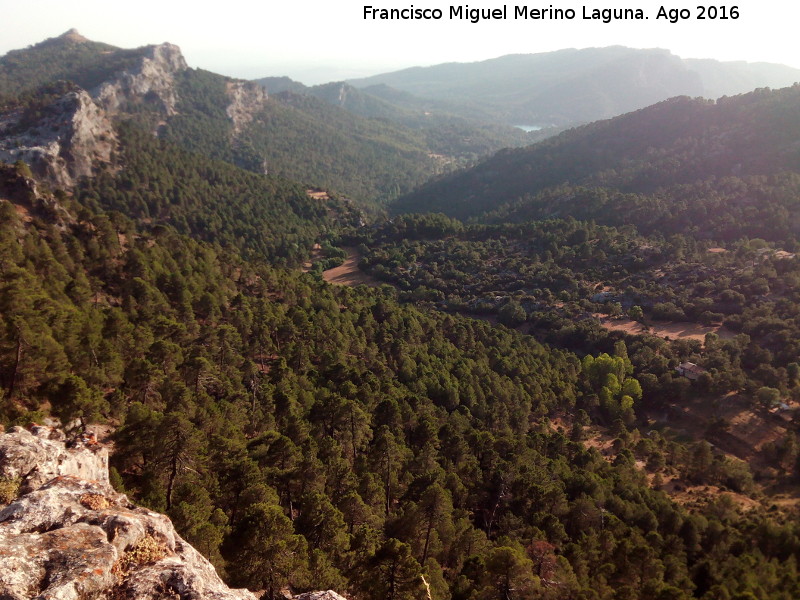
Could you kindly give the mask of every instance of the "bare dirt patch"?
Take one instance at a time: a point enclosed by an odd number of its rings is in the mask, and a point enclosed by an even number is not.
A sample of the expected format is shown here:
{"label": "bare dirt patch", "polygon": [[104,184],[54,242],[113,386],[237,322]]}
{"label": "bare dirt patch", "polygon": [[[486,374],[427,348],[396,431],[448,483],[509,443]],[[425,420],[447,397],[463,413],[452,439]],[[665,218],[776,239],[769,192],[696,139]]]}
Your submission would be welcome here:
{"label": "bare dirt patch", "polygon": [[346,258],[342,265],[327,270],[323,272],[323,278],[326,282],[338,285],[345,285],[349,286],[366,285],[372,287],[378,287],[384,283],[367,274],[360,270],[358,266],[361,256],[355,248],[351,247],[344,248],[347,254]]}
{"label": "bare dirt patch", "polygon": [[658,488],[670,495],[672,500],[689,509],[700,509],[724,495],[742,512],[747,512],[761,506],[758,501],[746,495],[712,485],[688,485],[682,479],[671,479]]}
{"label": "bare dirt patch", "polygon": [[680,405],[673,404],[668,415],[657,416],[656,420],[677,433],[682,433],[693,439],[705,439],[714,445],[719,451],[747,462],[754,468],[768,468],[776,466],[768,464],[761,453],[766,445],[781,440],[786,434],[789,425],[782,417],[752,404],[751,400],[743,394],[730,393],[712,402],[706,398],[700,398],[687,401]]}
{"label": "bare dirt patch", "polygon": [[599,314],[593,315],[599,319],[601,326],[611,331],[620,331],[632,335],[651,335],[665,339],[690,339],[704,342],[706,333],[715,333],[722,339],[731,339],[736,336],[733,332],[720,325],[712,326],[706,326],[690,322],[662,322],[652,321],[647,328],[640,323],[626,318],[615,319]]}
{"label": "bare dirt patch", "polygon": [[33,220],[29,210],[25,207],[17,203],[12,203],[14,208],[16,212],[23,222],[28,223],[32,222]]}
{"label": "bare dirt patch", "polygon": [[306,193],[309,198],[322,201],[325,201],[330,199],[328,192],[322,190],[316,189],[307,189]]}

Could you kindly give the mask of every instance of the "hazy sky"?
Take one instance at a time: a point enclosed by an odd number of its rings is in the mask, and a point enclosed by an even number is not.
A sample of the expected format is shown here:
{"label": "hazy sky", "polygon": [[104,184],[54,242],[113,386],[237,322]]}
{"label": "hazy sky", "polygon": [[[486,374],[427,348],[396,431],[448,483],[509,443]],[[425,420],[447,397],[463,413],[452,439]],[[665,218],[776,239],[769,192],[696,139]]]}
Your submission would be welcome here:
{"label": "hazy sky", "polygon": [[[127,48],[167,41],[180,45],[190,65],[233,76],[248,78],[284,74],[309,84],[413,66],[455,61],[475,61],[512,53],[532,53],[575,47],[622,45],[639,48],[663,47],[682,57],[779,62],[800,68],[796,24],[800,19],[800,3],[771,0],[744,0],[724,6],[738,6],[738,20],[696,20],[698,1],[663,5],[667,8],[685,8],[691,12],[692,19],[675,23],[656,19],[660,2],[625,2],[596,0],[555,2],[552,7],[577,10],[575,20],[551,21],[513,20],[513,6],[549,7],[545,4],[508,3],[508,20],[473,23],[448,19],[449,4],[438,0],[380,4],[380,0],[245,1],[241,0],[179,2],[167,0],[111,3],[106,0],[0,0],[0,54],[55,36],[73,27],[89,38]],[[373,21],[362,18],[365,4],[380,8],[441,8],[445,16],[439,21]],[[581,19],[584,5],[590,13],[592,8],[642,8],[650,20],[604,22]],[[496,0],[469,4],[470,8],[496,8],[504,5]]]}

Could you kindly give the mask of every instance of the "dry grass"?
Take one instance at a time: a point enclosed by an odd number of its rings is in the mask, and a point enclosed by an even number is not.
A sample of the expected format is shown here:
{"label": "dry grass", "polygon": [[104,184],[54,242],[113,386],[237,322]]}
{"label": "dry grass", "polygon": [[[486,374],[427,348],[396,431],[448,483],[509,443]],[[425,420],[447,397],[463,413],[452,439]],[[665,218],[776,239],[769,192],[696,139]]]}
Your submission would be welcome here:
{"label": "dry grass", "polygon": [[697,323],[687,322],[651,322],[648,329],[640,323],[627,318],[613,319],[600,314],[595,314],[604,328],[614,331],[620,331],[632,335],[651,335],[665,339],[675,340],[680,339],[689,339],[704,342],[706,333],[715,333],[722,339],[732,339],[735,334],[722,326],[704,326]]}
{"label": "dry grass", "polygon": [[169,551],[166,545],[148,534],[144,537],[133,547],[125,552],[113,567],[112,571],[120,582],[124,579],[133,571],[136,570],[139,566],[159,561],[168,555]]}
{"label": "dry grass", "polygon": [[307,196],[312,199],[323,201],[329,200],[330,198],[329,194],[326,191],[314,189],[307,189],[306,192]]}

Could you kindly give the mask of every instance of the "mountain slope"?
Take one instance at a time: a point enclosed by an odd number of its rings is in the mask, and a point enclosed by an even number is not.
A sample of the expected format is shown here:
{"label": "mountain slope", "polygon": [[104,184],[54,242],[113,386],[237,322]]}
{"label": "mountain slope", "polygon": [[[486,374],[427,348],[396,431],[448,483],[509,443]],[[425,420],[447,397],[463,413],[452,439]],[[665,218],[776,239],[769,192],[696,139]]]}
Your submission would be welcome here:
{"label": "mountain slope", "polygon": [[[686,445],[657,434],[644,437],[620,425],[614,460],[582,440],[601,393],[604,410],[631,411],[596,382],[616,382],[635,392],[638,386],[623,355],[579,358],[490,323],[399,305],[386,290],[335,288],[304,274],[277,269],[176,233],[171,227],[152,228],[116,213],[98,214],[77,200],[68,207],[74,217],[59,226],[51,213],[20,204],[16,196],[0,202],[0,240],[5,276],[0,289],[0,421],[26,424],[52,414],[67,422],[117,421],[111,480],[151,511],[166,512],[180,535],[202,552],[233,585],[266,591],[271,600],[293,591],[335,587],[367,600],[385,600],[393,589],[392,564],[401,571],[405,598],[424,598],[423,575],[440,598],[466,596],[502,597],[505,582],[532,597],[546,597],[553,588],[570,596],[614,600],[623,595],[686,600],[711,587],[730,597],[755,591],[778,599],[799,589],[792,557],[800,548],[795,526],[756,502],[740,514],[728,493],[684,508],[652,486],[637,460],[702,485],[748,486],[748,473],[742,465],[701,444]],[[100,502],[84,484],[67,479],[59,505],[72,507],[78,533],[94,532],[98,516],[77,506]],[[31,539],[49,541],[61,533],[52,519],[35,525]],[[1,512],[7,530],[19,522],[26,495]],[[14,473],[0,479],[3,503],[14,500],[20,482]],[[568,437],[548,420],[578,414]],[[138,541],[145,531],[115,527],[115,535]],[[53,557],[77,565],[87,557],[64,552]],[[9,189],[29,183],[3,170]],[[152,555],[144,569],[159,570],[166,565]],[[109,549],[107,536],[99,535],[92,547]],[[768,576],[770,565],[781,570],[781,578]],[[40,579],[45,587],[63,581]]]}
{"label": "mountain slope", "polygon": [[[398,201],[393,208],[399,212],[433,211],[465,218],[500,209],[493,219],[520,220],[570,214],[577,218],[596,218],[608,224],[641,223],[629,210],[619,210],[631,204],[625,193],[641,194],[643,220],[656,203],[660,205],[654,217],[667,211],[672,213],[711,208],[712,204],[735,209],[743,225],[758,223],[745,215],[749,205],[791,214],[800,158],[800,86],[774,91],[760,91],[715,102],[677,98],[619,117],[578,128],[525,149],[503,151],[470,170],[447,176]],[[598,203],[574,201],[575,190],[556,188],[563,185],[610,189],[616,201],[603,200],[604,208],[598,209]],[[789,236],[798,227],[794,216],[783,218],[779,231]],[[748,185],[759,193],[750,196],[740,185]],[[708,210],[709,220],[723,215],[715,210]],[[694,220],[694,225],[703,228],[703,220]],[[725,184],[721,178],[733,178],[733,183]]]}
{"label": "mountain slope", "polygon": [[[293,106],[303,109],[303,103],[297,100],[296,96],[312,97],[365,119],[376,127],[392,132],[397,139],[412,138],[417,147],[425,149],[426,154],[433,154],[439,169],[472,164],[475,160],[505,147],[517,147],[531,143],[544,135],[536,133],[528,133],[516,128],[492,122],[491,116],[485,119],[459,116],[460,106],[433,100],[424,100],[385,86],[373,86],[369,88],[358,89],[344,82],[334,82],[308,87],[287,78],[265,78],[256,81],[281,101],[294,98]],[[332,118],[324,118],[325,123],[331,124],[343,118],[331,111]],[[319,108],[314,103],[305,103],[307,107],[319,113]]]}
{"label": "mountain slope", "polygon": [[256,172],[274,174],[333,189],[374,206],[413,188],[435,173],[441,172],[441,165],[429,155],[423,140],[416,133],[388,123],[362,118],[311,97],[282,92],[268,97],[257,84],[235,81],[203,70],[190,70],[182,72],[177,80],[178,114],[160,126],[160,135],[191,150],[233,163]]}
{"label": "mountain slope", "polygon": [[[48,488],[59,496],[28,520],[19,509],[34,504],[21,472],[0,475],[0,535],[16,529],[38,545],[33,556],[0,551],[26,585],[13,599],[50,594],[100,600],[92,574],[126,589],[138,567],[157,576],[152,589],[134,590],[134,598],[214,595],[188,589],[179,575],[163,570],[162,554],[173,549],[158,510],[235,585],[249,587],[274,600],[299,591],[332,587],[364,600],[417,600],[428,595],[439,599],[544,598],[691,600],[798,597],[800,538],[792,511],[747,495],[756,489],[747,465],[703,441],[686,443],[671,431],[652,429],[640,407],[701,394],[701,386],[718,385],[717,372],[692,385],[673,369],[679,360],[693,359],[700,342],[667,347],[645,340],[606,334],[581,358],[494,323],[399,304],[394,289],[334,288],[315,275],[274,266],[296,262],[309,244],[335,229],[349,206],[281,178],[242,170],[230,160],[261,171],[269,147],[259,131],[287,132],[287,151],[307,142],[308,128],[333,123],[310,140],[321,147],[343,122],[353,129],[346,151],[413,150],[414,135],[384,141],[385,130],[314,98],[288,93],[271,99],[256,85],[184,68],[172,47],[163,44],[90,91],[59,83],[47,97],[23,100],[5,122],[9,153],[22,151],[13,138],[54,143],[50,165],[64,160],[70,190],[36,184],[26,163],[0,167],[0,425],[26,425],[54,417],[78,430],[97,421],[115,429],[111,482],[142,504],[156,524],[131,525],[117,495],[67,477]],[[386,223],[387,237],[396,227],[398,247],[371,257],[373,263],[420,277],[422,299],[453,281],[464,291],[486,266],[497,275],[475,292],[514,294],[497,314],[511,326],[526,316],[517,280],[529,259],[565,268],[542,273],[538,295],[564,307],[585,288],[568,285],[566,267],[598,265],[586,287],[624,267],[638,270],[656,247],[668,260],[686,244],[680,239],[645,248],[634,234],[572,223],[466,229],[443,218],[411,218]],[[797,335],[784,336],[782,324],[762,314],[746,324],[773,332],[775,359],[742,336],[724,345],[710,336],[724,378],[733,359],[756,371],[765,400],[798,391]],[[560,172],[605,177],[621,186],[648,172],[642,148],[659,140],[658,131],[633,119],[642,136],[618,166],[614,154],[631,142],[597,136],[583,166],[569,163],[576,148],[562,148]],[[780,284],[779,265],[764,261],[747,277],[755,297],[795,290]],[[768,453],[787,480],[797,474],[797,436],[790,430]],[[90,171],[78,173],[74,143],[84,126],[88,149],[107,136],[109,155],[85,154]],[[719,279],[720,290],[698,286],[697,291],[735,305],[743,282]],[[64,543],[61,514],[98,555]],[[692,159],[708,153],[703,141],[666,140]],[[672,487],[693,486],[685,507],[661,490],[667,477]],[[443,226],[444,239],[430,250],[405,238],[425,238]],[[702,106],[677,126],[678,133],[695,130],[703,118]],[[773,296],[783,318],[796,318],[795,304]],[[380,159],[359,164],[358,178],[385,167]],[[57,565],[73,566],[76,584],[55,574]],[[96,113],[79,110],[64,98],[90,102]],[[662,119],[668,123],[682,113],[666,105]],[[693,307],[712,318],[713,299]],[[114,570],[118,550],[135,556]],[[665,174],[675,157],[656,153]],[[554,279],[566,294],[557,300],[550,291]],[[753,133],[745,127],[715,142]],[[752,144],[765,161],[780,158]],[[736,258],[750,261],[746,240]],[[56,116],[72,119],[53,132]],[[773,144],[791,151],[776,132]]]}
{"label": "mountain slope", "polygon": [[[168,44],[125,50],[87,41],[74,31],[24,50],[14,51],[0,59],[0,94],[5,100],[5,110],[0,111],[0,150],[5,161],[28,160],[39,176],[46,176],[56,185],[73,186],[77,177],[89,175],[103,163],[112,163],[109,152],[94,160],[82,159],[82,168],[74,168],[73,131],[56,131],[44,118],[60,120],[65,111],[54,105],[62,94],[82,90],[104,114],[97,118],[130,119],[185,148],[260,173],[270,173],[337,190],[374,206],[409,190],[450,164],[449,159],[434,157],[423,136],[400,125],[360,117],[318,101],[268,97],[259,86],[188,67],[178,48]],[[83,119],[84,129],[110,140],[109,150],[114,150],[114,132],[92,120]],[[72,81],[54,85],[54,79]]]}

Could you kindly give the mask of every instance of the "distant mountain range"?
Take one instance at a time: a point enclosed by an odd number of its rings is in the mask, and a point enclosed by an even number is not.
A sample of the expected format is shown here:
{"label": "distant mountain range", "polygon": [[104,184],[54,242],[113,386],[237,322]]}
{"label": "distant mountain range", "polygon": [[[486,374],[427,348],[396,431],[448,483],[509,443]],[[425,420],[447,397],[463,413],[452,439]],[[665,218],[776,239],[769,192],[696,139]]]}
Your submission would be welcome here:
{"label": "distant mountain range", "polygon": [[[340,192],[373,209],[412,192],[427,180],[469,166],[503,148],[525,146],[582,122],[613,116],[678,95],[715,96],[770,86],[778,87],[800,79],[800,71],[785,66],[681,59],[664,50],[640,50],[618,47],[508,56],[482,62],[409,69],[351,82],[338,82],[309,87],[282,76],[247,82],[188,67],[178,47],[168,44],[126,50],[88,40],[72,29],[63,35],[0,58],[0,156],[8,162],[21,158],[57,185],[70,186],[81,177],[92,174],[97,162],[111,162],[117,141],[113,120],[128,119],[185,149],[261,174],[267,173]],[[545,127],[529,134],[511,125]],[[92,126],[74,127],[78,121]]]}
{"label": "distant mountain range", "polygon": [[459,105],[461,114],[518,125],[571,125],[612,117],[679,95],[713,98],[747,92],[760,87],[782,88],[800,80],[800,70],[777,64],[682,59],[663,49],[636,49],[615,46],[606,48],[566,49],[547,53],[509,55],[475,63],[449,63],[426,67],[417,67],[350,81],[357,88],[386,85],[419,97]]}

